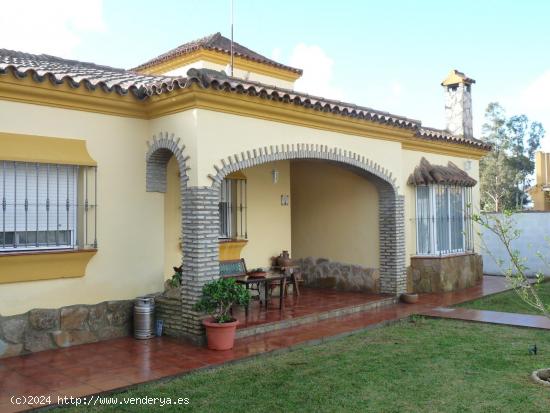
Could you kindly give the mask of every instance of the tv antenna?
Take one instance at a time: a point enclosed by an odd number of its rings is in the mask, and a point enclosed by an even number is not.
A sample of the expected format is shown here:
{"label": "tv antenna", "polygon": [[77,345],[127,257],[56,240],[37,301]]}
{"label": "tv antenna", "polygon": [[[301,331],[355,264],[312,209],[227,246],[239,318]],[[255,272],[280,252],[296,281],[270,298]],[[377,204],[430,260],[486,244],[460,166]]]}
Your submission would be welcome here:
{"label": "tv antenna", "polygon": [[234,46],[233,42],[234,34],[234,0],[231,0],[231,33],[230,54],[230,74],[232,78],[234,75]]}

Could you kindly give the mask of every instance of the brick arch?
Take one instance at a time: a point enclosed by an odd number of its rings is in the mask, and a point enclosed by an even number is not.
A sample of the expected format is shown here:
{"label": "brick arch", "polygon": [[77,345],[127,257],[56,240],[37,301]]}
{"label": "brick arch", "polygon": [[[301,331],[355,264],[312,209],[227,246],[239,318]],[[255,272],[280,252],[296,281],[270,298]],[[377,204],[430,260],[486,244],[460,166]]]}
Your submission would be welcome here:
{"label": "brick arch", "polygon": [[[213,166],[215,173],[208,175],[212,181],[211,185],[196,187],[187,187],[182,192],[183,278],[181,293],[181,321],[175,334],[197,341],[202,340],[203,330],[201,323],[201,315],[194,310],[193,306],[201,295],[202,287],[208,282],[219,277],[219,246],[218,242],[219,228],[219,200],[221,184],[224,177],[233,172],[258,165],[280,160],[316,159],[331,162],[364,176],[376,185],[379,193],[380,265],[381,292],[395,294],[404,292],[406,288],[405,264],[404,217],[404,197],[398,194],[396,180],[388,170],[358,154],[337,148],[330,148],[324,145],[302,144],[278,145],[254,149],[222,159],[219,164]],[[153,184],[152,189],[162,189],[162,177],[155,177],[159,182]],[[160,151],[159,160],[153,158],[151,163],[166,161]],[[151,153],[167,147],[157,144]],[[152,165],[151,171],[158,171],[157,165]],[[186,169],[182,164],[182,171]]]}
{"label": "brick arch", "polygon": [[397,194],[398,188],[396,185],[396,181],[391,172],[365,157],[354,152],[335,147],[330,148],[326,145],[312,144],[288,144],[284,145],[273,145],[250,150],[229,156],[225,159],[221,159],[220,163],[213,166],[216,172],[215,174],[210,174],[209,177],[213,182],[212,187],[219,186],[224,177],[233,172],[243,169],[270,162],[283,160],[316,159],[329,161],[341,164],[350,169],[355,169],[363,174],[367,174],[373,177],[376,184],[382,186],[390,186]]}
{"label": "brick arch", "polygon": [[[154,135],[151,141],[147,142],[148,146],[148,150],[146,154],[146,192],[155,192],[166,193],[167,187],[167,165],[171,157],[174,156],[178,164],[180,180],[181,220],[182,226],[180,234],[184,244],[187,236],[184,230],[184,223],[189,209],[184,206],[184,200],[189,189],[188,184],[189,177],[187,173],[189,169],[186,165],[189,157],[184,154],[185,149],[185,145],[180,144],[181,139],[172,134],[160,132],[159,135]],[[190,258],[186,257],[186,250],[182,250],[182,261],[184,262]],[[167,325],[166,331],[173,329],[173,326]]]}
{"label": "brick arch", "polygon": [[[316,144],[285,144],[258,148],[235,154],[221,160],[219,164],[214,165],[215,173],[209,175],[215,195],[219,194],[220,185],[224,177],[233,172],[258,165],[281,160],[323,160],[333,163],[350,170],[366,178],[377,187],[379,194],[379,226],[380,248],[380,288],[383,293],[399,294],[406,291],[405,252],[404,210],[404,197],[399,194],[395,178],[390,171],[362,155],[339,148]],[[219,221],[219,215],[214,218]]]}
{"label": "brick arch", "polygon": [[160,132],[158,136],[154,135],[152,141],[148,142],[148,150],[146,156],[146,192],[155,192],[166,193],[166,171],[167,164],[171,157],[174,156],[178,164],[180,176],[180,185],[182,193],[187,189],[188,176],[187,172],[189,169],[186,165],[189,157],[184,155],[185,145],[180,144],[180,138],[175,138],[175,134],[168,134],[168,132]]}

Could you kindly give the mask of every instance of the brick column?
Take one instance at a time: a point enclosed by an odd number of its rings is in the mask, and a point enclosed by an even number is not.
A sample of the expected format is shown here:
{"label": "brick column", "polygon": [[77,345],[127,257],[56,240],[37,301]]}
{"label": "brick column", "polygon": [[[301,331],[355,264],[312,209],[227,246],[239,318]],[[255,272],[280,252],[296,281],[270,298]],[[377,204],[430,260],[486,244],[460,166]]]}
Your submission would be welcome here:
{"label": "brick column", "polygon": [[183,329],[182,334],[195,341],[202,341],[203,331],[199,316],[192,308],[201,296],[203,285],[219,276],[219,247],[218,243],[219,229],[219,189],[210,187],[189,187],[182,194],[182,207],[183,261],[182,294],[182,323]]}
{"label": "brick column", "polygon": [[379,215],[380,253],[380,289],[381,293],[396,294],[406,292],[405,249],[404,201],[404,196],[395,194],[395,190],[389,186],[379,188]]}

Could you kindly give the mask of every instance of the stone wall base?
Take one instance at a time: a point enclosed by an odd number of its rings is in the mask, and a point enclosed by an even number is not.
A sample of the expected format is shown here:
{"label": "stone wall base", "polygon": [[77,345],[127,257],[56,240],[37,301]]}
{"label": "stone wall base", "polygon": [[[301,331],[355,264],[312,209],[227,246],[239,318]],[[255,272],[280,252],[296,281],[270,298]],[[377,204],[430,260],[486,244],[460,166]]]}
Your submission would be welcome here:
{"label": "stone wall base", "polygon": [[324,258],[318,258],[309,257],[297,260],[301,268],[305,285],[310,287],[329,288],[344,291],[352,291],[374,293],[380,293],[380,274],[378,269],[366,268],[356,265],[333,262]]}
{"label": "stone wall base", "polygon": [[411,265],[408,269],[409,286],[412,286],[412,291],[420,293],[439,292],[448,292],[462,289],[474,286],[482,281],[483,273],[483,263],[482,256],[477,254],[472,253],[439,257],[411,257]]}
{"label": "stone wall base", "polygon": [[0,317],[0,358],[59,348],[111,339],[130,335],[132,328],[133,300],[122,300],[120,301],[108,301],[93,305],[76,305],[64,307],[57,309],[34,309],[19,315]]}

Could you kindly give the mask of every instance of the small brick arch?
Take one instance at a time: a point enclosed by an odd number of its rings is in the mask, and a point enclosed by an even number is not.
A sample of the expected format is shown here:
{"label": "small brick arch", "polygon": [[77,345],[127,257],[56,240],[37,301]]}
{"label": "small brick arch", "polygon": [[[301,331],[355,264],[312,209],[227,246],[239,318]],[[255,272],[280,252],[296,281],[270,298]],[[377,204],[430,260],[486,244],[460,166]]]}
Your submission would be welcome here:
{"label": "small brick arch", "polygon": [[180,182],[182,193],[187,188],[188,176],[187,172],[189,169],[186,165],[189,157],[184,155],[185,145],[180,144],[181,138],[175,138],[174,134],[168,134],[168,132],[160,132],[158,136],[154,135],[152,141],[148,142],[149,147],[146,156],[146,192],[155,192],[166,193],[166,166],[171,157],[174,156],[178,164],[180,175]]}
{"label": "small brick arch", "polygon": [[[181,220],[182,226],[180,229],[181,239],[185,245],[188,236],[184,229],[184,223],[186,219],[186,214],[193,212],[183,204],[189,190],[188,185],[189,178],[187,173],[190,168],[186,166],[189,157],[185,155],[185,145],[180,143],[181,139],[172,134],[160,132],[159,135],[154,135],[151,141],[148,142],[148,150],[146,154],[146,192],[153,192],[166,193],[167,187],[167,165],[171,157],[174,156],[178,164],[180,180],[180,192]],[[182,252],[182,261],[185,262],[186,249],[184,248]]]}

